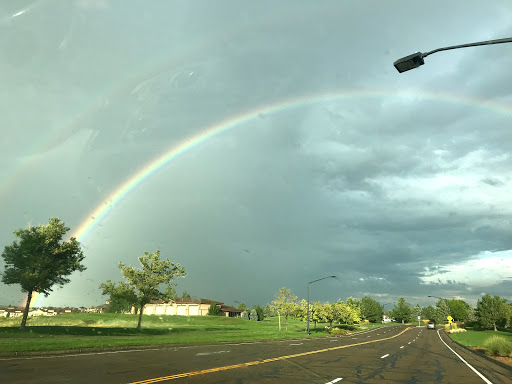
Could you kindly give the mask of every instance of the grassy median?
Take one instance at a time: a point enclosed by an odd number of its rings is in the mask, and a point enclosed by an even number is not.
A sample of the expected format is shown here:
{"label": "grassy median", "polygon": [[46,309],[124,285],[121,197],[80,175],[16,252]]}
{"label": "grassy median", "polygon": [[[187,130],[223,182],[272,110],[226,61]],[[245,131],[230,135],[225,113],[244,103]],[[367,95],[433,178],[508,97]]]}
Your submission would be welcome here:
{"label": "grassy median", "polygon": [[[305,337],[305,323],[297,320],[288,319],[288,331],[285,327],[285,320],[281,317],[281,333],[278,328],[278,318],[274,317],[260,321],[249,321],[235,318],[200,316],[195,317],[144,315],[141,330],[136,329],[138,316],[125,314],[98,314],[76,313],[48,317],[44,316],[28,318],[26,330],[19,330],[20,318],[0,318],[0,354],[7,355],[47,351],[94,349],[109,349],[140,346],[194,343],[208,343]],[[325,324],[318,324],[316,330],[311,323],[311,336],[327,336],[324,330]],[[365,325],[360,328],[373,327],[373,325]],[[353,330],[361,329],[353,326]]]}
{"label": "grassy median", "polygon": [[450,334],[450,337],[454,340],[463,345],[471,347],[477,347],[485,349],[486,353],[496,356],[512,357],[512,330],[498,331],[486,330],[488,331],[467,329],[466,332]]}

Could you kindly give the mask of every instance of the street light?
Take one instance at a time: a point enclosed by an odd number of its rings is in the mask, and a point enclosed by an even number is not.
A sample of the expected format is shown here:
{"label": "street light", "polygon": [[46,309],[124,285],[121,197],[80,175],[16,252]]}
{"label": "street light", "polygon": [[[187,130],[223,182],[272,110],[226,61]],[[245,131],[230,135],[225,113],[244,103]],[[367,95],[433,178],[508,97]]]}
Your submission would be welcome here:
{"label": "street light", "polygon": [[413,69],[417,68],[422,65],[424,65],[424,58],[436,52],[455,49],[475,46],[496,44],[507,43],[512,42],[512,38],[506,38],[502,39],[499,39],[466,44],[445,47],[436,49],[426,53],[416,52],[412,54],[405,57],[399,59],[394,62],[394,66],[398,71],[400,73]]}
{"label": "street light", "polygon": [[316,282],[329,278],[336,278],[335,274],[330,276],[327,276],[307,283],[307,332],[308,336],[310,334],[309,323],[309,285]]}

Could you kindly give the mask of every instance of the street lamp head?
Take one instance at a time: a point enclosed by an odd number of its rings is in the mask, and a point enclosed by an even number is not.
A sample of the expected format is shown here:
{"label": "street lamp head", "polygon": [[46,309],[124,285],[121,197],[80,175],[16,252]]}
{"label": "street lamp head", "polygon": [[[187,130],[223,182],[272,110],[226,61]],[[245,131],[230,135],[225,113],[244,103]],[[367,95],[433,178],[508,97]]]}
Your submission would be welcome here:
{"label": "street lamp head", "polygon": [[424,55],[420,52],[417,52],[413,54],[399,59],[394,62],[395,67],[398,71],[400,73],[413,69],[414,69],[422,65],[424,65],[424,58],[423,60]]}

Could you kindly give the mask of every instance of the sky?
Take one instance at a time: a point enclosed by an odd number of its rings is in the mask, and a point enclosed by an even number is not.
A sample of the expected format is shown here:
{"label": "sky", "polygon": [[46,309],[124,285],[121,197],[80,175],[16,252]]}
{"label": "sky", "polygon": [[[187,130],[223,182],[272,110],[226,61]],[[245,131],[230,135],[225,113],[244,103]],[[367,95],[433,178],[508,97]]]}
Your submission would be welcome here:
{"label": "sky", "polygon": [[[402,296],[412,305],[435,304],[433,296],[464,299],[473,306],[485,292],[512,300],[512,80],[512,43],[439,52],[425,58],[425,66],[399,75],[393,61],[417,51],[426,52],[441,47],[512,36],[512,3],[508,1],[405,1],[207,1],[140,1],[78,0],[66,2],[13,0],[0,3],[0,181],[0,250],[15,240],[14,229],[45,223],[54,215],[64,221],[81,243],[86,271],[72,274],[70,283],[37,300],[36,306],[100,306],[105,300],[98,287],[105,280],[121,281],[118,262],[138,266],[138,256],[160,249],[162,257],[185,266],[187,277],[176,280],[177,291],[230,304],[266,305],[283,285],[305,299],[307,282],[331,275],[337,276],[309,285],[312,302],[371,296],[389,309]],[[0,305],[21,304],[25,296],[18,285],[0,285]]]}

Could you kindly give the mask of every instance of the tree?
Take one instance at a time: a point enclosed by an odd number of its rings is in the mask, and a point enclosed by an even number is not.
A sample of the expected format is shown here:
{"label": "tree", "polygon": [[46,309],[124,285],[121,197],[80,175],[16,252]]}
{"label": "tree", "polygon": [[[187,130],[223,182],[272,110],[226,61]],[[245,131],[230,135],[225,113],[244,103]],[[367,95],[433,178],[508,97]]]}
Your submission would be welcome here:
{"label": "tree", "polygon": [[273,310],[271,305],[270,304],[266,304],[263,310],[264,316],[264,318],[272,317],[276,315],[275,314]]}
{"label": "tree", "polygon": [[431,305],[428,306],[421,309],[421,317],[430,321],[435,321],[436,317],[436,309]]}
{"label": "tree", "polygon": [[241,315],[241,318],[244,320],[249,320],[249,312],[246,310],[244,310]]}
{"label": "tree", "polygon": [[454,320],[459,321],[465,321],[467,318],[469,314],[469,306],[465,301],[461,300],[453,299],[449,299],[451,300],[447,300],[448,308],[449,306],[450,313]]}
{"label": "tree", "polygon": [[436,304],[436,320],[435,318],[436,323],[443,323],[447,321],[447,317],[450,316],[450,309],[447,302],[448,300],[444,299],[440,299]]}
{"label": "tree", "polygon": [[398,302],[394,306],[393,310],[392,311],[392,318],[393,316],[396,321],[406,322],[410,322],[412,310],[411,309],[406,303],[404,298],[402,297],[403,298],[399,298]]}
{"label": "tree", "polygon": [[282,287],[279,292],[275,296],[275,300],[271,301],[274,307],[278,312],[278,316],[284,315],[286,320],[286,330],[287,328],[287,321],[289,316],[292,315],[297,308],[296,299],[297,301],[297,296],[293,295],[292,290]]}
{"label": "tree", "polygon": [[242,302],[238,304],[237,309],[246,309],[246,304]]}
{"label": "tree", "polygon": [[506,318],[507,313],[506,308],[506,302],[507,300],[495,295],[496,296],[490,296],[489,294],[485,294],[477,303],[477,313],[478,321],[481,327],[489,329],[492,327],[497,332],[497,325],[502,325],[503,326],[507,319]]}
{"label": "tree", "polygon": [[141,325],[142,315],[144,306],[150,301],[161,298],[163,294],[159,290],[160,284],[169,284],[173,278],[186,276],[185,269],[178,264],[173,263],[167,258],[164,260],[160,260],[160,251],[158,250],[154,253],[144,252],[144,256],[138,258],[141,268],[137,269],[132,266],[126,266],[120,262],[118,266],[128,283],[134,290],[137,296],[140,309],[137,329],[140,329]]}
{"label": "tree", "polygon": [[187,291],[183,291],[181,298],[191,298],[191,296]]}
{"label": "tree", "polygon": [[219,316],[220,314],[220,309],[216,302],[212,302],[208,310],[208,313],[206,313],[210,316]]}
{"label": "tree", "polygon": [[255,308],[253,308],[250,313],[250,320],[254,321],[258,321],[258,314]]}
{"label": "tree", "polygon": [[361,302],[355,298],[349,297],[346,301],[346,305],[353,309],[360,308]]}
{"label": "tree", "polygon": [[361,311],[360,307],[356,306],[351,306],[342,302],[340,299],[335,305],[335,309],[338,319],[338,321],[350,325],[361,321]]}
{"label": "tree", "polygon": [[166,288],[164,292],[162,294],[162,300],[168,302],[171,300],[175,300],[177,297],[177,293],[175,288],[175,284],[169,284]]}
{"label": "tree", "polygon": [[421,308],[418,303],[412,310],[412,317],[413,321],[417,321],[419,315],[421,318]]}
{"label": "tree", "polygon": [[[260,306],[259,305],[255,305],[254,304],[253,309],[257,311],[256,312],[258,316],[258,321],[263,321],[265,317],[264,313],[264,309]],[[252,315],[251,318],[252,320]]]}
{"label": "tree", "polygon": [[85,259],[79,243],[73,236],[67,241],[62,241],[63,236],[70,230],[57,217],[51,217],[48,224],[19,229],[13,232],[20,242],[14,241],[11,245],[7,245],[2,254],[5,264],[5,270],[2,276],[2,283],[7,284],[20,284],[22,292],[28,293],[20,328],[24,330],[33,293],[44,294],[46,298],[52,291],[52,287],[57,284],[61,287],[71,280],[67,277],[75,271],[83,271],[87,268],[80,263]]}
{"label": "tree", "polygon": [[110,303],[107,312],[113,313],[130,311],[133,306],[138,313],[138,301],[137,296],[134,289],[129,285],[125,282],[114,283],[110,280],[108,280],[100,285],[99,288],[102,289],[102,295],[109,295]]}
{"label": "tree", "polygon": [[382,322],[383,316],[383,307],[375,300],[366,296],[361,299],[360,303],[361,313],[361,317],[366,320],[373,323]]}

